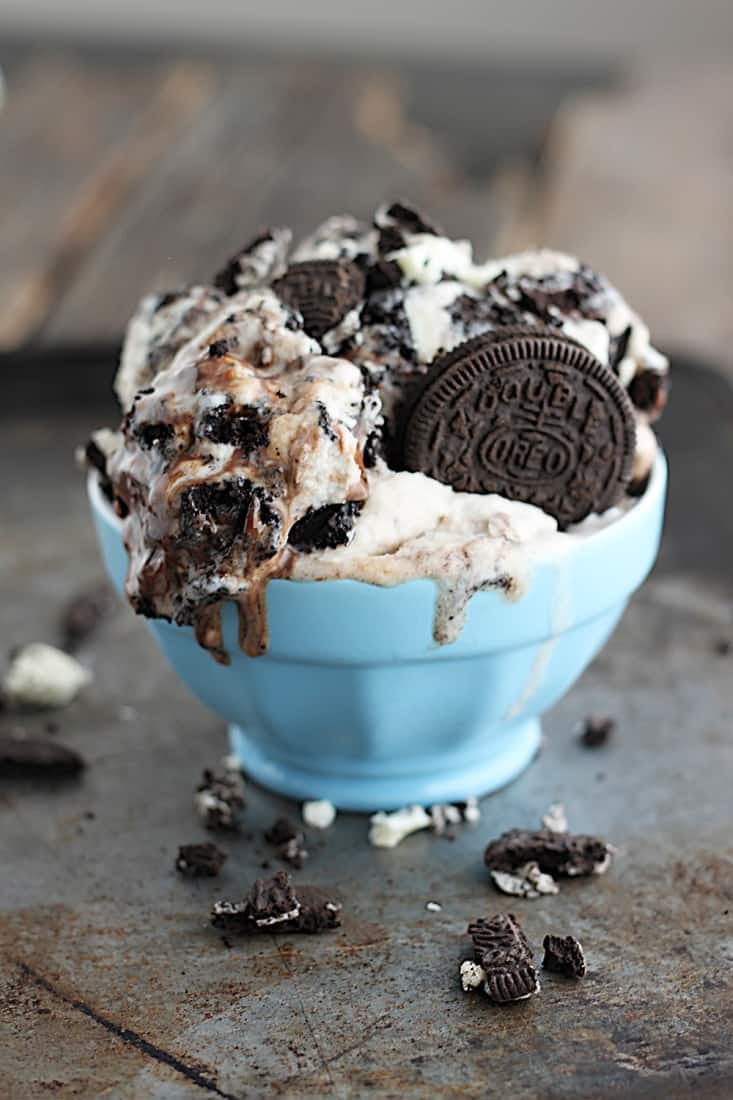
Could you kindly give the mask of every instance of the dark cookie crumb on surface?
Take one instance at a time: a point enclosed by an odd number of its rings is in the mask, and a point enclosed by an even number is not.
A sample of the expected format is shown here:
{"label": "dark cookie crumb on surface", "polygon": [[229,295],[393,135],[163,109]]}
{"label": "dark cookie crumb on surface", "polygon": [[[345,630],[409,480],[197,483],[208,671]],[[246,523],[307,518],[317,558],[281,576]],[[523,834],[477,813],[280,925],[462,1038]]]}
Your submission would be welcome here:
{"label": "dark cookie crumb on surface", "polygon": [[505,1004],[525,999],[539,991],[539,983],[530,945],[516,917],[512,914],[501,913],[488,919],[480,918],[468,925],[468,934],[473,940],[474,961],[482,967],[486,974],[485,992],[496,1004]]}
{"label": "dark cookie crumb on surface", "polygon": [[81,644],[92,636],[103,621],[117,605],[117,596],[110,584],[102,581],[73,595],[62,612],[60,624],[62,641],[62,648],[69,652],[75,652]]}
{"label": "dark cookie crumb on surface", "polygon": [[301,869],[309,854],[305,847],[305,835],[288,817],[280,816],[264,834],[265,840],[276,849],[279,858],[297,869]]}
{"label": "dark cookie crumb on surface", "polygon": [[342,906],[325,891],[313,886],[303,886],[293,887],[288,873],[279,870],[269,879],[257,878],[246,898],[238,902],[220,901],[213,906],[211,919],[214,926],[230,933],[289,932],[317,933],[340,926]]}
{"label": "dark cookie crumb on surface", "polygon": [[533,830],[511,829],[487,845],[484,854],[484,863],[489,870],[512,872],[534,861],[543,873],[558,877],[573,877],[601,873],[607,869],[611,856],[610,846],[603,840],[589,835],[553,832],[547,829]]}
{"label": "dark cookie crumb on surface", "polygon": [[578,940],[570,935],[563,937],[548,933],[543,939],[544,956],[542,965],[545,970],[571,978],[578,978],[584,976],[586,972],[586,964],[582,947]]}
{"label": "dark cookie crumb on surface", "polygon": [[175,869],[188,877],[214,877],[219,874],[223,865],[227,858],[227,853],[211,842],[180,845],[175,863]]}
{"label": "dark cookie crumb on surface", "polygon": [[617,721],[613,717],[592,715],[585,719],[579,739],[582,746],[588,748],[595,748],[605,746],[616,731]]}
{"label": "dark cookie crumb on surface", "polygon": [[0,777],[67,777],[76,775],[86,767],[86,763],[79,753],[57,741],[45,738],[7,735],[0,735]]}
{"label": "dark cookie crumb on surface", "polygon": [[218,774],[209,769],[205,769],[195,797],[196,808],[205,827],[212,830],[235,830],[239,827],[242,811],[245,806],[243,784],[239,773],[229,772]]}

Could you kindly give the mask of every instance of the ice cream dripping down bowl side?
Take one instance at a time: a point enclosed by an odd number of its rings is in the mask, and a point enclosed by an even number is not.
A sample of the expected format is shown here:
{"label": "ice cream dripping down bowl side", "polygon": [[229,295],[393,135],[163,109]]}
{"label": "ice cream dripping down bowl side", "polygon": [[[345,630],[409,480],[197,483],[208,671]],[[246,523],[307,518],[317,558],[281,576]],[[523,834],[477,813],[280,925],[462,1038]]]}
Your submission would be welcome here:
{"label": "ice cream dripping down bowl side", "polygon": [[[615,521],[569,543],[564,552],[534,563],[524,595],[512,601],[496,590],[477,592],[470,601],[466,624],[456,642],[438,647],[431,637],[437,585],[422,578],[383,588],[356,580],[271,580],[266,594],[270,647],[264,656],[248,658],[238,646],[235,605],[224,606],[224,642],[231,656],[230,665],[218,665],[196,642],[192,628],[154,619],[145,621],[173,669],[194,695],[229,723],[231,746],[247,774],[266,787],[296,799],[329,798],[338,808],[361,811],[463,799],[488,793],[515,779],[535,756],[540,741],[540,716],[564,695],[609,638],[630,598],[653,566],[660,540],[666,485],[666,463],[660,452],[644,497]],[[128,565],[121,524],[92,474],[87,487],[105,567],[121,594]]]}

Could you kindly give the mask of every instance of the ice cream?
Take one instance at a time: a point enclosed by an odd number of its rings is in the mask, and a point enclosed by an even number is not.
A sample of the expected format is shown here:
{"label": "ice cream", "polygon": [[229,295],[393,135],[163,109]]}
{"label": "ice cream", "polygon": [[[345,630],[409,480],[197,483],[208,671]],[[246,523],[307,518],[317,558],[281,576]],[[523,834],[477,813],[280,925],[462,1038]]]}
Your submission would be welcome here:
{"label": "ice cream", "polygon": [[528,562],[614,517],[634,502],[628,495],[616,507],[561,534],[555,517],[508,494],[460,492],[421,471],[405,469],[401,448],[402,422],[416,392],[438,357],[477,337],[516,329],[554,332],[589,351],[602,368],[613,372],[633,404],[638,432],[630,494],[641,494],[655,458],[656,442],[650,426],[664,402],[667,361],[650,345],[648,329],[606,280],[573,258],[552,251],[529,252],[476,265],[468,242],[450,240],[403,203],[380,207],[371,226],[346,216],[330,219],[289,255],[290,232],[267,230],[232,258],[211,283],[144,300],[129,325],[115,387],[124,414],[120,434],[98,434],[92,461],[105,467],[106,484],[122,516],[129,559],[127,595],[138,613],[194,626],[199,642],[224,662],[219,615],[224,601],[233,600],[240,608],[241,644],[253,656],[267,647],[265,595],[269,579],[319,580],[349,578],[386,586],[422,576],[440,582],[434,636],[442,643],[455,639],[472,592],[493,587],[517,597],[526,581]]}

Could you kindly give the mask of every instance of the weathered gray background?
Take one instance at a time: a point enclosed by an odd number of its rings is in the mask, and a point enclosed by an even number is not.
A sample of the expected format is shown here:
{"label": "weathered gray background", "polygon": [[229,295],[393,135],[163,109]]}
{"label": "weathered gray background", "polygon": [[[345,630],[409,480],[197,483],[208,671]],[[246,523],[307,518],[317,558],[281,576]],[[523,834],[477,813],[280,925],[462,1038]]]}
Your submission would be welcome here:
{"label": "weathered gray background", "polygon": [[[263,938],[226,947],[206,921],[214,897],[241,895],[268,854],[261,835],[284,802],[250,787],[245,829],[224,843],[231,855],[220,882],[185,883],[171,869],[178,843],[204,838],[191,806],[200,769],[225,750],[224,726],[189,699],[164,665],[142,623],[121,606],[81,654],[95,670],[94,685],[58,719],[58,736],[89,759],[83,779],[62,786],[0,781],[0,1094],[10,1100],[43,1097],[181,1098],[198,1096],[481,1097],[729,1096],[733,1088],[730,797],[732,756],[733,658],[715,654],[715,642],[733,634],[733,523],[726,477],[733,461],[733,395],[730,384],[730,68],[705,66],[638,80],[602,72],[475,71],[387,66],[132,57],[37,49],[4,56],[10,93],[0,133],[0,288],[7,306],[0,317],[5,386],[1,406],[2,527],[0,576],[4,646],[55,638],[65,599],[102,574],[72,450],[91,428],[115,415],[107,391],[120,326],[141,289],[205,272],[262,221],[283,217],[302,229],[336,207],[366,211],[384,194],[406,192],[427,203],[452,231],[474,234],[481,251],[542,239],[577,249],[617,277],[669,346],[684,349],[662,433],[671,461],[670,517],[660,562],[601,658],[547,720],[544,752],[516,784],[483,802],[481,825],[463,830],[454,842],[422,833],[391,853],[368,848],[366,818],[343,816],[319,839],[299,880],[332,885],[345,902],[343,929],[318,938]],[[546,930],[579,935],[587,950],[590,974],[578,984],[547,976],[541,996],[504,1011],[461,993],[456,977],[468,919],[508,907],[488,884],[480,860],[485,841],[513,824],[531,826],[554,799],[565,801],[573,828],[605,834],[620,850],[605,878],[567,883],[558,897],[512,904],[537,946]],[[620,726],[612,745],[592,753],[576,745],[575,724],[591,711],[615,714]],[[41,732],[47,717],[5,714],[0,725]],[[703,350],[712,366],[688,359]]]}

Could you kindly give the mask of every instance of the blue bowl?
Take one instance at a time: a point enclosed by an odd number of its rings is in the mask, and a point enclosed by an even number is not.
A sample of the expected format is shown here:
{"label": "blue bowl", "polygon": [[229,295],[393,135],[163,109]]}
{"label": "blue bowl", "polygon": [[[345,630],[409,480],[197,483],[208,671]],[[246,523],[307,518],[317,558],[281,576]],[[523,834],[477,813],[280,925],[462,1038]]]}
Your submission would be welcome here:
{"label": "blue bowl", "polygon": [[[275,579],[268,586],[269,652],[250,659],[238,648],[236,611],[232,604],[224,607],[224,639],[232,659],[230,666],[220,666],[196,643],[192,628],[145,620],[175,672],[198,698],[229,721],[232,748],[247,773],[266,787],[298,799],[328,798],[340,809],[369,810],[464,799],[487,793],[513,780],[535,756],[540,736],[539,716],[566,692],[605,643],[630,598],[652,567],[660,540],[666,484],[666,463],[659,455],[648,490],[634,508],[616,522],[574,542],[564,554],[536,564],[523,598],[512,602],[496,591],[478,592],[471,601],[465,627],[457,642],[438,648],[431,638],[436,586],[430,580],[413,580],[387,589],[351,580],[308,582]],[[122,593],[127,564],[120,523],[99,489],[96,477],[89,477],[89,494],[103,558],[112,581]]]}

